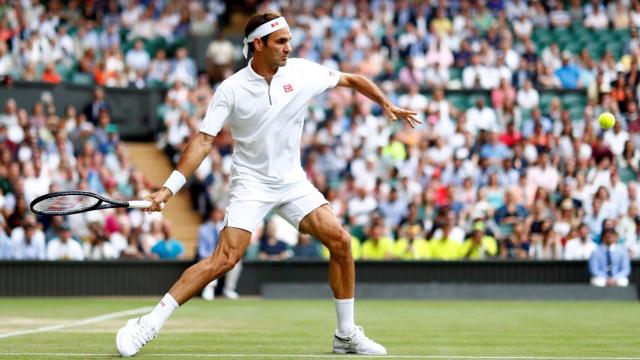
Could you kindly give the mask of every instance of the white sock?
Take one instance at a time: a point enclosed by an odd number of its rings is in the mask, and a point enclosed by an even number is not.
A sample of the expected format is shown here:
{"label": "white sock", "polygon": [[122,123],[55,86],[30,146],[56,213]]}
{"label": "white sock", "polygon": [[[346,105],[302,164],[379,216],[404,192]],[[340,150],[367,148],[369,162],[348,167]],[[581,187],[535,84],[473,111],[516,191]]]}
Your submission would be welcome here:
{"label": "white sock", "polygon": [[152,311],[152,312],[144,316],[155,327],[156,331],[160,331],[163,325],[166,321],[171,315],[179,306],[173,297],[167,292],[158,304]]}
{"label": "white sock", "polygon": [[336,306],[337,324],[338,325],[337,332],[337,336],[346,336],[352,334],[355,328],[354,315],[354,298],[348,299],[337,299],[333,298]]}

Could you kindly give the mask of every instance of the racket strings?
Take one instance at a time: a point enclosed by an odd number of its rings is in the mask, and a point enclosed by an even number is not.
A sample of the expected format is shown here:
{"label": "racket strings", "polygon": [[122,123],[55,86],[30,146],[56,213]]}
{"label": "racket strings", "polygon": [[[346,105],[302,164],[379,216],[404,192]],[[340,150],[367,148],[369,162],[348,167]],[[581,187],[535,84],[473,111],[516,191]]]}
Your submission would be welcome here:
{"label": "racket strings", "polygon": [[73,195],[69,194],[69,195],[58,196],[44,199],[33,205],[34,210],[44,212],[53,212],[74,211],[91,208],[97,205],[101,200],[94,197],[83,195]]}

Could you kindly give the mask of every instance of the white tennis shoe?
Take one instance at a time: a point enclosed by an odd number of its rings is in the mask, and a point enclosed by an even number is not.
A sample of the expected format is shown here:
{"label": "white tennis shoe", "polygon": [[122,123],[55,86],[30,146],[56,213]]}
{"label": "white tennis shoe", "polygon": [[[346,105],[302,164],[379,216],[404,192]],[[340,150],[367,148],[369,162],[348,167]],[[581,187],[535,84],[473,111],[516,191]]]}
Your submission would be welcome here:
{"label": "white tennis shoe", "polygon": [[362,355],[386,355],[387,353],[385,348],[381,345],[370,339],[366,336],[362,327],[356,325],[355,331],[349,337],[342,337],[334,334],[333,345],[333,352],[339,354],[348,354],[346,353]]}
{"label": "white tennis shoe", "polygon": [[116,341],[117,349],[122,357],[130,357],[136,354],[146,344],[158,335],[158,331],[142,317],[128,320],[125,326],[120,329],[117,334]]}

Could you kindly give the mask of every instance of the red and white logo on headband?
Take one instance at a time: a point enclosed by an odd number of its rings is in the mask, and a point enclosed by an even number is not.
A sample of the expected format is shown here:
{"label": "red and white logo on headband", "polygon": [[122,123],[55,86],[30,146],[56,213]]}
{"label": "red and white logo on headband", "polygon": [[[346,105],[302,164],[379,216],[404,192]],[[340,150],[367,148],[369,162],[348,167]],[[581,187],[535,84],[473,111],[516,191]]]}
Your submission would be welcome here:
{"label": "red and white logo on headband", "polygon": [[261,38],[283,28],[289,27],[284,17],[279,17],[261,25],[253,31],[244,39],[243,54],[246,59],[248,56],[248,44],[252,42],[255,38]]}

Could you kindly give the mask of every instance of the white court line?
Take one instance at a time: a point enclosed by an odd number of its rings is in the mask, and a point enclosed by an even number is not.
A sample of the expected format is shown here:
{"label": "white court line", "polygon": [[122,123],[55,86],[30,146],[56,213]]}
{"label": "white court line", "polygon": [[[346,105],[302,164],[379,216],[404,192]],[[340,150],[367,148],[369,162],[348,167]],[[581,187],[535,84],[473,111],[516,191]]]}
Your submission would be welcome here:
{"label": "white court line", "polygon": [[[110,313],[94,317],[83,319],[68,323],[48,326],[39,328],[8,333],[4,334],[0,334],[0,339],[23,335],[27,335],[36,333],[60,330],[68,328],[80,326],[95,323],[120,317],[145,313],[151,311],[153,307],[143,307],[129,310]],[[50,355],[54,357],[59,355]],[[10,352],[6,355],[12,354]]]}
{"label": "white court line", "polygon": [[[522,360],[640,360],[640,357],[605,357],[587,356],[583,357],[575,356],[492,356],[438,355],[388,355],[384,356],[373,356],[372,359],[456,359],[467,359],[473,360],[482,359],[494,359],[505,360],[509,359]],[[272,357],[279,358],[342,358],[346,357],[353,358],[353,355],[325,354],[314,355],[308,354],[297,355],[287,354],[207,354],[185,353],[155,353],[150,354],[141,354],[138,356],[151,357],[178,357],[211,358],[268,358]],[[39,353],[27,352],[23,353],[13,352],[4,353],[0,352],[0,356],[36,356],[59,357],[112,357],[116,355],[115,353]]]}

